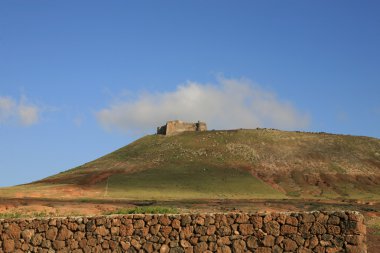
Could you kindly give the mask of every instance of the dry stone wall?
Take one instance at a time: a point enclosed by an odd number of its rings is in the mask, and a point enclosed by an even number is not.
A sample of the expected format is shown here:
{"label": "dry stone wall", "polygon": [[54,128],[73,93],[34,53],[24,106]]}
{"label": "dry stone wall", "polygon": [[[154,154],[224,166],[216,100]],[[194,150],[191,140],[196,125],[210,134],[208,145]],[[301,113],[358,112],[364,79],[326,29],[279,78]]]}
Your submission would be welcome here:
{"label": "dry stone wall", "polygon": [[287,213],[253,214],[238,213],[224,214],[141,215],[128,215],[93,217],[80,217],[33,219],[12,219],[0,220],[0,252],[149,252],[175,253],[188,252],[224,252],[259,252],[263,253],[278,252],[321,253],[344,252],[366,252],[365,239],[366,230],[363,221],[363,216],[355,212],[313,212],[309,213]]}

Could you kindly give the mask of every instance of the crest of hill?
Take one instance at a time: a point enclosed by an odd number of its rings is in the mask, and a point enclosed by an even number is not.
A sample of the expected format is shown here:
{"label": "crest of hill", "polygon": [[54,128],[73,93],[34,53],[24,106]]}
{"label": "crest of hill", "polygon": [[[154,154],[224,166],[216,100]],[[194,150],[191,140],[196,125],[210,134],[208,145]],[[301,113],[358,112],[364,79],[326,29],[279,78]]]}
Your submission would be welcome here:
{"label": "crest of hill", "polygon": [[186,132],[171,136],[155,135],[148,135],[118,150],[91,162],[37,182],[47,184],[68,184],[86,187],[103,187],[106,183],[111,196],[133,198],[137,193],[146,198],[159,198],[163,196],[171,198],[181,197],[218,198],[266,197],[281,198],[287,197],[348,198],[380,198],[380,140],[375,138],[321,133],[292,132],[269,129],[261,129],[245,130],[237,130]]}

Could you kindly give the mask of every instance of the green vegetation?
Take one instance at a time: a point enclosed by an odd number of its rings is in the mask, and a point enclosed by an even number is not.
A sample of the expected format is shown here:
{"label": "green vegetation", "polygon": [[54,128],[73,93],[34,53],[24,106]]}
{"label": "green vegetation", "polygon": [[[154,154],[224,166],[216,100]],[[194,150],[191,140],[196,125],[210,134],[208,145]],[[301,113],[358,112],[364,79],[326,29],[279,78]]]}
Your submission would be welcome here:
{"label": "green vegetation", "polygon": [[156,206],[146,206],[142,207],[138,207],[118,209],[114,211],[109,212],[105,213],[108,215],[115,214],[174,214],[178,213],[178,210],[175,208],[166,207]]}
{"label": "green vegetation", "polygon": [[282,198],[286,197],[282,193],[275,190],[255,177],[251,176],[248,172],[240,169],[223,168],[207,167],[201,164],[195,164],[182,167],[174,165],[170,167],[149,169],[144,171],[127,175],[121,175],[119,174],[113,175],[109,178],[108,195],[113,198],[168,199],[189,199],[206,198],[222,199],[273,198]]}
{"label": "green vegetation", "polygon": [[0,219],[11,219],[20,218],[24,216],[20,213],[0,213]]}
{"label": "green vegetation", "polygon": [[76,194],[84,202],[95,199],[114,198],[124,198],[137,200],[212,199],[266,198],[273,199],[291,198],[364,199],[380,199],[380,140],[375,138],[317,133],[293,132],[263,129],[246,130],[213,131],[199,132],[187,132],[173,136],[149,135],[98,159],[73,169],[66,171],[32,184],[4,189],[0,189],[0,196],[13,196],[20,193],[44,192],[44,197],[49,196],[52,187],[63,189],[67,186],[80,188],[85,194]]}
{"label": "green vegetation", "polygon": [[41,212],[25,213],[15,212],[17,213],[0,213],[0,219],[8,219],[25,218],[36,218],[52,216],[52,214],[49,214],[45,212]]}

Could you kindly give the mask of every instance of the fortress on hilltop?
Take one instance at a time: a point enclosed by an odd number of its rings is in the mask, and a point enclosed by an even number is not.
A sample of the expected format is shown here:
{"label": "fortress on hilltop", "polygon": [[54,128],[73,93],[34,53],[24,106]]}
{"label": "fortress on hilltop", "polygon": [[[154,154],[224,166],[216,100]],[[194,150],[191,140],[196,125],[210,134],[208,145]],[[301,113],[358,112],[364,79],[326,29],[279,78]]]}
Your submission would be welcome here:
{"label": "fortress on hilltop", "polygon": [[205,122],[201,122],[199,121],[195,123],[189,123],[178,120],[173,120],[175,121],[169,121],[164,125],[160,127],[157,127],[157,134],[167,135],[171,135],[187,131],[205,131],[207,130],[207,126]]}

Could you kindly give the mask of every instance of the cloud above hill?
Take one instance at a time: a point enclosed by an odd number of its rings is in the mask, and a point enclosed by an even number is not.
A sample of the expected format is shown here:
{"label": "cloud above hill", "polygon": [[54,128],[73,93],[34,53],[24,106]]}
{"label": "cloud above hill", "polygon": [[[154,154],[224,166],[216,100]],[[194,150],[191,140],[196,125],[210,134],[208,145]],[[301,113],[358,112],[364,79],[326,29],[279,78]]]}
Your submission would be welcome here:
{"label": "cloud above hill", "polygon": [[26,97],[23,97],[18,101],[12,97],[0,96],[0,125],[3,124],[13,123],[23,126],[29,126],[35,124],[39,121],[39,115],[40,109],[35,105],[27,102]]}
{"label": "cloud above hill", "polygon": [[101,125],[108,130],[120,130],[124,132],[153,132],[156,126],[163,125],[166,121],[176,119],[192,122],[200,120],[207,122],[209,129],[221,129],[265,127],[285,129],[306,129],[310,123],[309,115],[298,110],[288,101],[281,100],[272,92],[263,89],[248,79],[234,79],[218,78],[216,83],[204,84],[191,81],[179,85],[175,91],[156,93],[142,93],[137,98],[115,101],[105,108],[97,112],[96,116]]}

